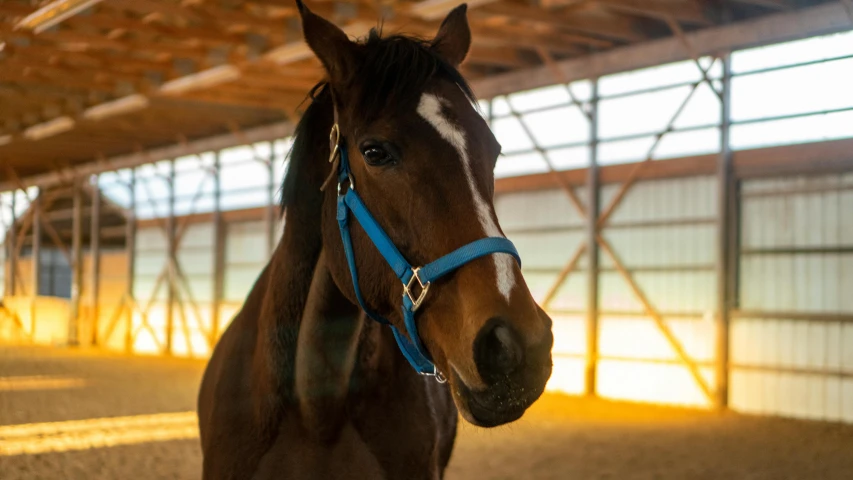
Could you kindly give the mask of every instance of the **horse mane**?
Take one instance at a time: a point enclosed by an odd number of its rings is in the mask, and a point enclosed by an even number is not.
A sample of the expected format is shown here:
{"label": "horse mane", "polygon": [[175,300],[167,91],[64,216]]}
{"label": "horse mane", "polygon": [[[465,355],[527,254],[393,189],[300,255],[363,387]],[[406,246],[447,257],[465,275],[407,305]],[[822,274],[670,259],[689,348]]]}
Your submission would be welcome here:
{"label": "horse mane", "polygon": [[[438,78],[452,82],[460,88],[471,103],[476,106],[475,95],[461,73],[436,52],[429,41],[418,37],[399,34],[382,37],[381,29],[373,28],[361,43],[358,67],[347,75],[343,82],[344,87],[355,94],[353,101],[361,119],[367,122],[375,121],[389,105],[394,105],[395,110],[413,108],[418,102],[423,91],[430,82]],[[309,94],[311,102],[295,129],[293,146],[289,155],[290,160],[281,189],[281,212],[297,201],[298,185],[305,180],[301,177],[307,162],[316,161],[316,147],[324,142],[328,143],[328,127],[318,125],[328,115],[332,107],[332,98],[327,79],[314,86]]]}

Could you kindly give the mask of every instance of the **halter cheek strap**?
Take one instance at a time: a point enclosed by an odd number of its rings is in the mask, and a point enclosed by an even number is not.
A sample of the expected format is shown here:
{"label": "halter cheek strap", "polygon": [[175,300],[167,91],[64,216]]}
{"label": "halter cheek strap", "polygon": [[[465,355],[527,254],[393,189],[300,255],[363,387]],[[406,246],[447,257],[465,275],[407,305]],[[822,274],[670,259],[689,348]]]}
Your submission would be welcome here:
{"label": "halter cheek strap", "polygon": [[[355,295],[360,306],[371,319],[391,327],[397,343],[405,358],[419,374],[435,376],[442,383],[445,379],[435,366],[420,340],[414,315],[425,299],[431,284],[445,275],[478,258],[495,253],[511,254],[520,266],[521,262],[517,250],[508,239],[501,237],[487,237],[472,242],[422,267],[414,267],[409,264],[371,214],[356,192],[349,165],[348,153],[336,123],[333,127],[330,138],[332,150],[329,161],[334,164],[338,159],[338,190],[336,215],[351,276]],[[386,319],[367,308],[360,290],[350,232],[349,213],[356,219],[402,284],[402,310],[406,335]]]}

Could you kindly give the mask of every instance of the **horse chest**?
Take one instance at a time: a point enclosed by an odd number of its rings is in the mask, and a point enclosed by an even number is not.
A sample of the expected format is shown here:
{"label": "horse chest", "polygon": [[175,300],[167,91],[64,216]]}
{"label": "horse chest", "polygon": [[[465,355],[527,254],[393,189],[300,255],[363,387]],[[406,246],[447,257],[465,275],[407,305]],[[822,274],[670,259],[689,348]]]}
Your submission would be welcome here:
{"label": "horse chest", "polygon": [[261,460],[253,478],[257,480],[278,479],[311,480],[315,479],[436,480],[442,478],[454,437],[456,412],[442,401],[434,402],[430,391],[419,405],[404,401],[400,403],[408,404],[409,412],[403,413],[393,408],[365,403],[356,406],[334,440],[322,441],[315,438],[293,418],[286,421],[273,445]]}

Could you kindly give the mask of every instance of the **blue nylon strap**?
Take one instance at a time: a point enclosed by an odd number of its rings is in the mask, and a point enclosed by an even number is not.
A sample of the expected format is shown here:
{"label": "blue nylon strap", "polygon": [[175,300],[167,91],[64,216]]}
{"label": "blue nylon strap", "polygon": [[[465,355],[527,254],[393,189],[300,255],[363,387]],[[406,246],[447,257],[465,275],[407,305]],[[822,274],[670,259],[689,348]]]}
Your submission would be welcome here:
{"label": "blue nylon strap", "polygon": [[358,302],[363,311],[372,319],[382,324],[390,325],[390,322],[367,308],[363,299],[360,289],[348,223],[348,212],[347,207],[342,196],[338,196],[337,211],[336,217],[338,221],[346,258],[348,263],[354,290]]}
{"label": "blue nylon strap", "polygon": [[347,206],[351,211],[374,244],[399,279],[403,279],[407,272],[411,271],[411,266],[405,259],[378,223],[373,217],[367,209],[360,198],[354,190],[349,189],[344,198]]}
{"label": "blue nylon strap", "polygon": [[419,272],[419,277],[424,284],[438,279],[444,275],[478,258],[495,253],[504,253],[512,255],[521,267],[520,257],[512,242],[505,238],[499,237],[489,237],[474,241],[424,266]]}
{"label": "blue nylon strap", "polygon": [[[404,286],[413,276],[413,269],[370,213],[351,184],[346,193],[341,195],[340,187],[346,181],[352,183],[346,147],[341,141],[340,157],[339,186],[336,217],[339,225],[346,258],[350,271],[355,295],[360,306],[368,316],[379,323],[390,325],[396,341],[403,355],[416,371],[422,374],[434,375],[438,373],[420,340],[414,314],[415,308],[409,295],[402,294],[402,311],[406,333],[402,332],[387,320],[366,307],[360,289],[349,227],[349,212],[351,211],[368,236]],[[520,267],[521,263],[517,250],[509,239],[498,237],[489,237],[472,242],[424,266],[419,272],[419,278],[424,285],[435,280],[478,258],[495,253],[503,253],[513,255]]]}

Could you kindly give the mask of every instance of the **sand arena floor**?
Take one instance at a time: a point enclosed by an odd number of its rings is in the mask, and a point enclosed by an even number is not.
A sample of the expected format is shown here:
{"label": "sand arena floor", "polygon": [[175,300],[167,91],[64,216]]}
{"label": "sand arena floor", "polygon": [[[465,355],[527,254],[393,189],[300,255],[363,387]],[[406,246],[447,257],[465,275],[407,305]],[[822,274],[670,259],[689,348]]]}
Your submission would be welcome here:
{"label": "sand arena floor", "polygon": [[[522,420],[509,426],[486,430],[463,426],[447,476],[448,480],[545,479],[751,479],[853,480],[853,426],[848,426],[626,404],[549,395],[538,402]],[[41,348],[0,346],[0,480],[66,479],[199,479],[201,458],[193,415],[197,387],[205,363],[191,360],[113,356],[98,353]]]}

